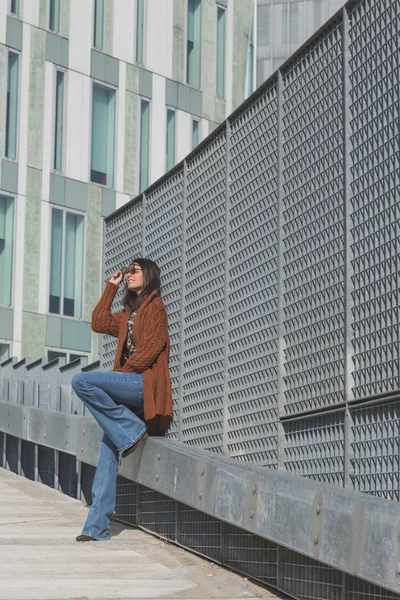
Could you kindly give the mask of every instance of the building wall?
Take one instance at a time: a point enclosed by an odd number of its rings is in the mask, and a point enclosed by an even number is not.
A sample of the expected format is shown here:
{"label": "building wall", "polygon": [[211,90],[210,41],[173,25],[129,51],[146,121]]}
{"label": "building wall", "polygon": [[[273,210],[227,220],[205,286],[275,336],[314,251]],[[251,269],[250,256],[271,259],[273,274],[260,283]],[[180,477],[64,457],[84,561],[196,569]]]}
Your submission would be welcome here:
{"label": "building wall", "polygon": [[[0,0],[0,198],[13,198],[14,208],[12,294],[11,303],[1,303],[0,342],[3,357],[5,348],[10,356],[39,358],[49,351],[88,355],[92,361],[98,357],[98,336],[90,332],[90,315],[102,289],[102,222],[104,217],[139,193],[140,131],[140,109],[142,97],[150,101],[149,185],[166,171],[166,106],[176,110],[175,162],[182,160],[192,149],[192,118],[199,120],[199,141],[205,138],[244,98],[245,74],[253,0],[218,0],[218,4],[226,9],[225,98],[216,97],[217,0],[202,0],[201,89],[186,84],[187,0],[145,0],[143,64],[136,64],[136,0],[104,0],[104,50],[93,49],[94,2],[90,0],[60,0],[60,25],[58,34],[49,30],[50,0],[19,0],[19,15],[11,15],[10,0]],[[83,305],[81,319],[49,312],[52,211],[54,207],[84,217]],[[112,188],[91,182],[92,94],[94,81],[115,90],[115,141],[114,182]],[[10,49],[19,54],[17,148],[15,160],[6,158],[6,130],[8,59]],[[62,168],[56,172],[53,167],[57,70],[64,71],[64,103]]]}
{"label": "building wall", "polygon": [[274,0],[257,0],[257,86],[267,79],[292,53],[316,31],[344,4],[344,0],[286,0],[281,2]]}

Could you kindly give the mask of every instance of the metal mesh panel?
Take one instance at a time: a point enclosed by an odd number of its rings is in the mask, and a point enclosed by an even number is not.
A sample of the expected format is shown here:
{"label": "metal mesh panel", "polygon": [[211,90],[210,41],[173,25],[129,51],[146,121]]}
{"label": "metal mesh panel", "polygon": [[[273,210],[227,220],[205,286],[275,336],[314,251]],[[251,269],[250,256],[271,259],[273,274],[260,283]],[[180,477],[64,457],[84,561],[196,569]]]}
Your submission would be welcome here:
{"label": "metal mesh panel", "polygon": [[285,434],[285,466],[288,472],[318,480],[323,482],[340,486],[344,486],[344,440],[345,436],[344,423],[344,412],[342,411],[283,422]]}
{"label": "metal mesh panel", "polygon": [[178,503],[178,522],[177,541],[184,546],[189,548],[200,554],[221,562],[222,556],[221,552],[222,544],[222,522],[216,519],[180,503]]}
{"label": "metal mesh panel", "polygon": [[[22,439],[21,444],[21,467],[23,476],[31,480],[35,480],[35,444]],[[0,452],[1,450],[1,442],[0,444]]]}
{"label": "metal mesh panel", "polygon": [[231,457],[271,466],[277,466],[277,372],[278,280],[277,259],[278,255],[277,154],[277,90],[274,86],[258,99],[231,124],[230,172],[230,185],[231,207],[229,218],[229,230],[230,234],[228,286],[229,292],[229,365],[228,369],[229,387],[228,447]]}
{"label": "metal mesh panel", "polygon": [[187,224],[185,262],[185,287],[183,303],[185,308],[183,396],[181,421],[184,441],[219,453],[222,447],[224,375],[225,294],[224,290],[225,270],[226,137],[224,133],[219,135],[189,163],[187,178]]}
{"label": "metal mesh panel", "polygon": [[176,502],[165,496],[159,493],[139,485],[139,492],[138,525],[156,534],[165,539],[175,540],[176,522]]}
{"label": "metal mesh panel", "polygon": [[400,388],[399,290],[400,282],[398,266],[400,223],[399,203],[399,179],[398,175],[400,150],[399,117],[400,113],[398,78],[400,17],[398,3],[384,0],[365,0],[350,14],[351,98],[352,194],[352,218],[354,289],[353,297],[354,337],[354,396],[358,398]]}
{"label": "metal mesh panel", "polygon": [[8,466],[9,470],[15,473],[18,473],[18,438],[10,435],[6,435],[6,462]]}
{"label": "metal mesh panel", "polygon": [[146,204],[144,228],[145,256],[155,261],[161,269],[162,277],[162,296],[167,308],[171,346],[169,364],[173,396],[174,420],[169,428],[168,437],[177,438],[177,434],[179,418],[180,362],[181,353],[180,334],[182,315],[182,298],[183,210],[183,170],[177,173],[146,196]]}
{"label": "metal mesh panel", "polygon": [[354,488],[359,491],[399,501],[400,497],[400,487],[399,476],[400,466],[399,462],[400,448],[400,401],[393,401],[357,408],[352,410],[353,426],[353,439],[352,444],[353,450]]}
{"label": "metal mesh panel", "polygon": [[223,524],[223,558],[222,563],[226,566],[264,583],[277,586],[277,545],[273,543],[231,525]]}
{"label": "metal mesh panel", "polygon": [[[106,221],[106,228],[104,246],[104,265],[105,279],[110,278],[113,272],[118,268],[122,266],[128,266],[136,256],[142,256],[142,196],[138,200],[130,204],[124,212],[120,212]],[[117,342],[115,338],[104,335],[102,345],[102,359],[101,363],[102,369],[111,370],[113,367]],[[113,304],[113,312],[116,312],[122,308],[120,302],[124,294],[125,285],[121,285],[115,297]]]}
{"label": "metal mesh panel", "polygon": [[59,488],[63,493],[75,498],[77,495],[77,480],[76,457],[59,451],[58,456],[58,470]]}
{"label": "metal mesh panel", "polygon": [[346,585],[345,600],[399,600],[400,595],[394,593],[362,580],[354,577],[346,576]]}
{"label": "metal mesh panel", "polygon": [[284,221],[283,226],[285,293],[286,389],[286,412],[290,414],[339,403],[344,400],[344,227],[343,204],[342,45],[341,32],[338,27],[322,37],[316,45],[298,60],[284,76],[283,107],[283,159]]}
{"label": "metal mesh panel", "polygon": [[279,560],[278,585],[279,589],[288,593],[301,600],[343,600],[342,591],[342,584],[343,576],[341,572],[331,568],[299,554],[284,548],[279,548]]}
{"label": "metal mesh panel", "polygon": [[42,446],[38,446],[38,463],[39,481],[42,483],[51,487],[54,487],[55,475],[55,449],[49,448]]}
{"label": "metal mesh panel", "polygon": [[114,518],[129,525],[136,525],[137,521],[137,484],[121,476],[117,476],[117,481],[116,502]]}

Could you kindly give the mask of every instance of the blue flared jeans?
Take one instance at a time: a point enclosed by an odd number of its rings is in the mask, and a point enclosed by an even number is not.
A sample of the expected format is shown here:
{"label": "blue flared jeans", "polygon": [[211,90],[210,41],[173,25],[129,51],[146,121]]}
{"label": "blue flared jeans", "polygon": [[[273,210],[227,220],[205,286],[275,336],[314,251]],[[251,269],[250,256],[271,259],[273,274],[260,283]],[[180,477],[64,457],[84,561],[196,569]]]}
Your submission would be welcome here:
{"label": "blue flared jeans", "polygon": [[132,406],[139,414],[143,412],[143,374],[112,372],[81,372],[73,377],[72,386],[75,392],[84,403],[104,431],[104,435],[101,443],[98,464],[92,488],[92,503],[82,533],[98,540],[107,540],[110,536],[110,523],[115,507],[117,474],[119,454],[137,442],[146,433],[146,424],[126,406]]}

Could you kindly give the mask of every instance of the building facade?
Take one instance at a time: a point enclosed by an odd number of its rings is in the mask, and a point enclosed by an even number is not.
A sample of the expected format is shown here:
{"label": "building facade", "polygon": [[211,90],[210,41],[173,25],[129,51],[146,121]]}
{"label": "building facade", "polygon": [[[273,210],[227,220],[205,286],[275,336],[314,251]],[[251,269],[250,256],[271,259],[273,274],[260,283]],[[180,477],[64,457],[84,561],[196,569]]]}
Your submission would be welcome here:
{"label": "building facade", "polygon": [[293,52],[326,22],[344,4],[344,0],[257,0],[257,63],[256,76],[257,86],[261,85]]}
{"label": "building facade", "polygon": [[253,0],[70,0],[0,0],[0,361],[12,356],[38,358],[64,356],[68,360],[84,355],[95,361],[98,355],[98,336],[90,330],[90,316],[102,288],[102,219],[145,189],[183,158],[244,100]]}

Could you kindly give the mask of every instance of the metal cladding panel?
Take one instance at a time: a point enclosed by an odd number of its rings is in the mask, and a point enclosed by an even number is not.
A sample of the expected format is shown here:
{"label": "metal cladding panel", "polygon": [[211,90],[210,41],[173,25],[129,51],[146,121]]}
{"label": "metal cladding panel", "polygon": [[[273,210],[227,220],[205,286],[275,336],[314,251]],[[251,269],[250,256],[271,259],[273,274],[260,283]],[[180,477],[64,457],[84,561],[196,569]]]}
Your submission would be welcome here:
{"label": "metal cladding panel", "polygon": [[230,187],[228,288],[229,292],[228,333],[229,338],[228,357],[229,396],[228,401],[228,446],[230,456],[268,466],[277,466],[278,355],[277,351],[278,323],[278,175],[277,165],[278,145],[277,116],[277,88],[275,84],[233,121],[231,125],[229,177]]}
{"label": "metal cladding panel", "polygon": [[[104,260],[104,273],[105,279],[109,279],[114,272],[124,266],[128,266],[135,257],[142,256],[143,233],[142,216],[142,196],[126,208],[125,212],[119,212],[105,221]],[[113,367],[117,344],[117,340],[111,336],[103,335],[101,359],[101,367],[105,370],[111,370]],[[120,302],[124,295],[125,285],[121,285],[115,297],[112,308],[112,312],[117,312],[122,309]]]}
{"label": "metal cladding panel", "polygon": [[144,224],[144,255],[157,263],[161,270],[162,278],[161,294],[167,308],[171,347],[169,364],[173,396],[174,418],[168,433],[168,437],[177,439],[179,415],[180,369],[181,347],[182,295],[183,232],[183,212],[184,182],[183,169],[170,176],[172,177],[149,193],[146,197]]}
{"label": "metal cladding panel", "polygon": [[283,75],[283,244],[285,293],[284,298],[284,323],[286,354],[285,370],[286,396],[286,413],[291,414],[336,404],[344,401],[344,213],[343,190],[343,121],[342,44],[341,30],[338,26],[317,39],[315,44]]}
{"label": "metal cladding panel", "polygon": [[352,438],[354,478],[354,490],[398,501],[400,500],[400,484],[399,480],[400,466],[400,403],[398,399],[390,402],[382,402],[378,404],[371,404],[365,407],[357,407],[352,410]]}
{"label": "metal cladding panel", "polygon": [[187,184],[187,203],[186,246],[184,258],[185,282],[184,292],[183,391],[181,420],[183,441],[216,452],[222,451],[224,389],[225,309],[226,183],[226,137],[225,132],[216,136],[208,145],[188,163]]}
{"label": "metal cladding panel", "polygon": [[344,410],[321,415],[299,418],[292,421],[284,421],[283,425],[285,433],[285,457],[284,464],[287,471],[293,474],[299,475],[342,487],[344,483],[344,465],[345,415]]}
{"label": "metal cladding panel", "polygon": [[359,398],[400,388],[399,286],[400,282],[398,263],[400,226],[399,197],[399,167],[400,145],[399,120],[400,115],[399,94],[399,75],[400,17],[398,1],[365,0],[351,12],[350,47],[351,88],[350,103],[351,125],[352,197],[353,278],[354,358],[354,397]]}

